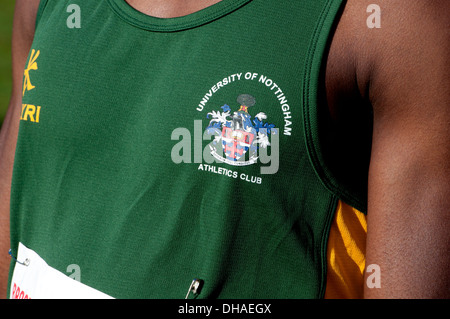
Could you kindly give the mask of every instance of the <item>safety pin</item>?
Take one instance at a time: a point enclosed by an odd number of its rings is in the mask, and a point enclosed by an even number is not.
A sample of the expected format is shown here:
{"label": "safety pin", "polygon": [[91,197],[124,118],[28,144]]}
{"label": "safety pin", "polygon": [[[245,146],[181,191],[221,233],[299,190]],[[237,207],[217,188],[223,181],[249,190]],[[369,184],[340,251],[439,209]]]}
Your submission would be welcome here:
{"label": "safety pin", "polygon": [[193,281],[192,281],[186,296],[185,299],[188,299],[189,295],[191,292],[196,295],[197,294],[199,294],[201,289],[201,284],[202,286],[203,281],[198,279],[193,279]]}
{"label": "safety pin", "polygon": [[12,250],[10,249],[9,248],[9,252],[8,252],[12,259],[17,263],[25,266],[29,266],[30,262],[30,260],[28,258],[23,262],[18,261],[12,254]]}

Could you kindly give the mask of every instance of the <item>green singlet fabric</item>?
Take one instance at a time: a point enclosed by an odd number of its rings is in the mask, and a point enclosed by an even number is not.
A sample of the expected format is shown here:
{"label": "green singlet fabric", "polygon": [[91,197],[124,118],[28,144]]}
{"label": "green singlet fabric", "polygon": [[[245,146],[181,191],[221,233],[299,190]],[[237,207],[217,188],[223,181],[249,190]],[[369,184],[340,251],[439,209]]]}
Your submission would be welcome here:
{"label": "green singlet fabric", "polygon": [[[326,288],[326,248],[329,229],[339,198],[363,210],[364,197],[342,188],[342,192],[328,185],[326,175],[320,169],[322,161],[315,145],[321,72],[330,36],[343,5],[341,0],[272,1],[266,0],[227,0],[187,16],[169,19],[150,17],[134,9],[123,0],[47,0],[40,3],[34,39],[24,74],[24,93],[11,196],[11,254],[16,257],[19,242],[38,253],[47,264],[66,275],[69,265],[79,265],[82,283],[115,298],[184,298],[193,279],[202,279],[201,292],[189,298],[322,298]],[[12,261],[11,276],[16,264]]]}

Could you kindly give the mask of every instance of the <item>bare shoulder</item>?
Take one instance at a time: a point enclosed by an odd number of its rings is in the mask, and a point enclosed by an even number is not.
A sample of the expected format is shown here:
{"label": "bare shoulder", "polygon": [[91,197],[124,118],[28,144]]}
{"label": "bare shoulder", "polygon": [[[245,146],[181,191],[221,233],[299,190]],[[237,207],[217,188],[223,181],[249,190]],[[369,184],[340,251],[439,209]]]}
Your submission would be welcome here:
{"label": "bare shoulder", "polygon": [[[422,126],[424,131],[431,134],[426,125],[432,125],[441,137],[446,134],[449,118],[448,106],[450,99],[450,65],[448,61],[450,54],[450,20],[447,15],[450,10],[450,1],[446,0],[348,0],[337,24],[330,46],[325,72],[326,95],[330,114],[339,127],[351,127],[363,132],[369,124],[371,132],[372,153],[378,146],[382,147],[395,130],[404,129],[404,133],[414,137],[413,131]],[[350,141],[355,138],[353,129],[346,136]],[[399,127],[400,122],[411,125]],[[368,116],[372,117],[372,122],[367,121]],[[353,143],[359,146],[360,140]]]}
{"label": "bare shoulder", "polygon": [[423,82],[437,84],[432,90],[449,90],[438,85],[446,82],[441,80],[448,80],[449,69],[448,58],[450,54],[450,21],[447,16],[450,11],[450,0],[411,0],[405,1],[377,0],[348,0],[335,32],[331,46],[327,66],[326,80],[327,84],[327,93],[331,107],[337,109],[344,96],[357,96],[368,99],[376,110],[384,104],[382,97],[399,98],[400,92],[403,99],[405,91],[414,96],[416,86]]}

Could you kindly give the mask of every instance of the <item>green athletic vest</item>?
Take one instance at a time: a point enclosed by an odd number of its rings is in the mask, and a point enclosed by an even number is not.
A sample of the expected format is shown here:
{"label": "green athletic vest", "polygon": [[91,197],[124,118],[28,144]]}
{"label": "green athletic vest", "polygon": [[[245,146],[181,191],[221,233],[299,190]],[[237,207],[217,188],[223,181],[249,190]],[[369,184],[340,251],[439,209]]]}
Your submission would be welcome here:
{"label": "green athletic vest", "polygon": [[[337,0],[270,1],[266,0],[226,0],[188,16],[170,19],[153,18],[135,10],[123,0],[88,1],[84,0],[47,0],[40,3],[34,41],[25,67],[22,110],[13,177],[11,201],[11,254],[16,257],[19,242],[38,253],[50,266],[67,275],[68,265],[79,265],[81,282],[115,298],[184,298],[194,278],[201,279],[202,289],[189,298],[322,298],[326,287],[326,247],[329,229],[339,198],[365,211],[364,191],[338,185],[326,168],[319,140],[321,73],[330,36],[344,1]],[[16,264],[12,260],[11,275]]]}

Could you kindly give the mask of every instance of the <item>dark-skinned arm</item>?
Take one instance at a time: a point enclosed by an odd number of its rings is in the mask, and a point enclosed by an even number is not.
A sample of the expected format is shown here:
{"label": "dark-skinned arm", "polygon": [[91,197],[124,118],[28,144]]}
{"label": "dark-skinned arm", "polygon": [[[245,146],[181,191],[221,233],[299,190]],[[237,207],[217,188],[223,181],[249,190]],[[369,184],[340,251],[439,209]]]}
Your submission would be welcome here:
{"label": "dark-skinned arm", "polygon": [[0,132],[0,298],[5,298],[7,289],[8,274],[10,259],[8,255],[8,251],[10,247],[9,233],[10,193],[12,173],[21,109],[23,72],[28,54],[33,40],[35,25],[35,20],[39,4],[39,0],[16,0],[13,26],[12,41],[12,90],[11,97],[7,113]]}

